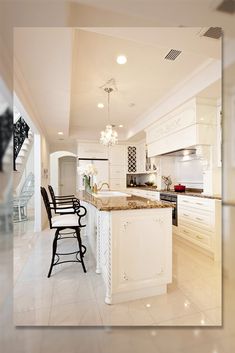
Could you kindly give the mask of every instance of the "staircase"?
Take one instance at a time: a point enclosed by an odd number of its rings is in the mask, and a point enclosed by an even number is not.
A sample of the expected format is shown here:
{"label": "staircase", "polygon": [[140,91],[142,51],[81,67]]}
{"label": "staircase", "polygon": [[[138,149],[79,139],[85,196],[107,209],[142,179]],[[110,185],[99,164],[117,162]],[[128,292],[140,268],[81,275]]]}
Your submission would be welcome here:
{"label": "staircase", "polygon": [[20,182],[30,151],[33,145],[33,134],[29,127],[22,117],[20,117],[14,124],[14,134],[13,147],[14,156],[13,160],[14,174],[14,191],[15,191]]}
{"label": "staircase", "polygon": [[10,160],[12,164],[11,149],[12,127],[12,121],[13,115],[9,108],[5,109],[5,107],[0,106],[0,172],[3,172],[5,166]]}

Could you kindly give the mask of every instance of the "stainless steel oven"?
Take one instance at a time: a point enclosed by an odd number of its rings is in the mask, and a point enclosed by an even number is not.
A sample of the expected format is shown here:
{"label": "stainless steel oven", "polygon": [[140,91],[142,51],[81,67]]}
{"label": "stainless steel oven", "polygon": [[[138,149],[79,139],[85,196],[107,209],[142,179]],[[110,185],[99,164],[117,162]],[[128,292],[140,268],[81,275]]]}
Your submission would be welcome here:
{"label": "stainless steel oven", "polygon": [[160,193],[160,200],[162,201],[166,201],[172,203],[174,207],[172,209],[172,224],[176,226],[178,225],[177,207],[177,195],[175,195],[167,193]]}

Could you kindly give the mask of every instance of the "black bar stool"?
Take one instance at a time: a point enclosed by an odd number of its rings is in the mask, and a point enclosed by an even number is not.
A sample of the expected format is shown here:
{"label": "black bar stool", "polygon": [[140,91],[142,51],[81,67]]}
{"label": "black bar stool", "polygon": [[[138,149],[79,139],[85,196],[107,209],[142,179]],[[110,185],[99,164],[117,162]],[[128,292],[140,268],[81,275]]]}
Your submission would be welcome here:
{"label": "black bar stool", "polygon": [[[86,226],[81,224],[81,218],[85,216],[87,212],[86,208],[80,205],[79,201],[73,200],[73,207],[76,213],[72,214],[68,214],[58,215],[52,217],[52,210],[56,210],[57,207],[54,207],[54,203],[49,201],[48,195],[45,188],[41,186],[41,192],[47,213],[50,226],[50,229],[56,229],[54,238],[53,243],[52,252],[52,256],[50,268],[47,277],[50,278],[53,267],[59,264],[70,262],[77,262],[81,263],[84,272],[86,272],[86,268],[83,259],[84,255],[86,252],[86,247],[82,243],[79,229]],[[76,238],[78,242],[78,250],[73,252],[65,253],[57,253],[57,241],[63,239],[67,239],[69,238]],[[72,260],[60,261],[60,256],[65,255],[71,255],[76,253],[76,260]],[[73,229],[73,236],[67,236],[61,237],[67,234],[62,232],[62,231],[66,229]],[[67,233],[68,234],[72,233]]]}
{"label": "black bar stool", "polygon": [[55,194],[52,186],[50,185],[48,185],[48,189],[55,209],[55,213],[58,214],[74,214],[75,212],[75,210],[73,206],[73,202],[75,201],[80,204],[79,198],[78,200],[75,196],[76,195],[69,195],[59,196],[55,196]]}

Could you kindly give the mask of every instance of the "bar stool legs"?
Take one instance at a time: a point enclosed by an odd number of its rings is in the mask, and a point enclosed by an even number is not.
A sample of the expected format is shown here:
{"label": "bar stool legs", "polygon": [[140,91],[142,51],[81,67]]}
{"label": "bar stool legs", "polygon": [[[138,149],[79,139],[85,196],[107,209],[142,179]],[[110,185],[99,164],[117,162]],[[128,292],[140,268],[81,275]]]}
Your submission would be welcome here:
{"label": "bar stool legs", "polygon": [[54,261],[56,253],[57,246],[57,242],[59,234],[59,229],[57,229],[55,233],[54,239],[53,241],[52,252],[52,256],[50,268],[48,274],[47,278],[48,276],[48,279],[51,275],[52,269],[54,265]]}
{"label": "bar stool legs", "polygon": [[[63,227],[57,228],[55,234],[52,247],[52,256],[51,263],[47,277],[50,278],[52,272],[53,266],[55,266],[59,264],[70,262],[80,262],[82,265],[83,270],[86,274],[86,268],[83,259],[84,255],[86,251],[86,248],[82,243],[80,235],[80,229],[77,227],[71,228],[75,231],[73,233],[77,235],[75,236],[67,236],[63,237],[61,236],[62,234],[66,235],[68,234],[72,234],[71,232],[69,233],[61,233],[64,229],[68,229]],[[60,240],[67,239],[70,238],[76,239],[76,237],[78,242],[78,250],[73,252],[65,253],[57,253],[57,241]],[[74,260],[60,261],[60,256],[65,255],[73,255],[71,254],[76,254],[76,260]],[[57,259],[55,261],[55,257],[56,255]],[[79,254],[79,259],[78,257]]]}
{"label": "bar stool legs", "polygon": [[86,250],[86,248],[84,252],[82,249],[84,246],[82,244],[80,234],[80,229],[76,229],[76,233],[78,242],[79,249],[80,259],[81,264],[82,264],[83,270],[86,274],[86,271],[87,273],[85,265],[83,260],[84,254]]}

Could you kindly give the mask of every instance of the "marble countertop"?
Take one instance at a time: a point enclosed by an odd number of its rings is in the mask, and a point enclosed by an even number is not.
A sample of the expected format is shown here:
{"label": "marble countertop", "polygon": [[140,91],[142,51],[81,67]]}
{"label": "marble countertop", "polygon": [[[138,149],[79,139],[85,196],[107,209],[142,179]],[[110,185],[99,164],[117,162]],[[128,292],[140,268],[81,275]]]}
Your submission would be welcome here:
{"label": "marble countertop", "polygon": [[101,198],[92,196],[92,195],[82,191],[78,192],[76,196],[82,201],[86,202],[91,204],[99,210],[102,211],[128,210],[142,209],[165,208],[174,207],[171,203],[163,201],[155,201],[145,198],[138,196],[132,196],[134,195],[128,196],[122,197],[124,196],[116,197],[103,197]]}
{"label": "marble countertop", "polygon": [[222,199],[220,195],[209,195],[198,192],[187,191],[183,192],[176,192],[173,190],[167,191],[163,189],[157,189],[156,187],[144,186],[136,186],[134,187],[127,187],[127,191],[129,189],[138,189],[143,190],[160,192],[175,195],[190,196],[197,197],[222,200],[220,199]]}

